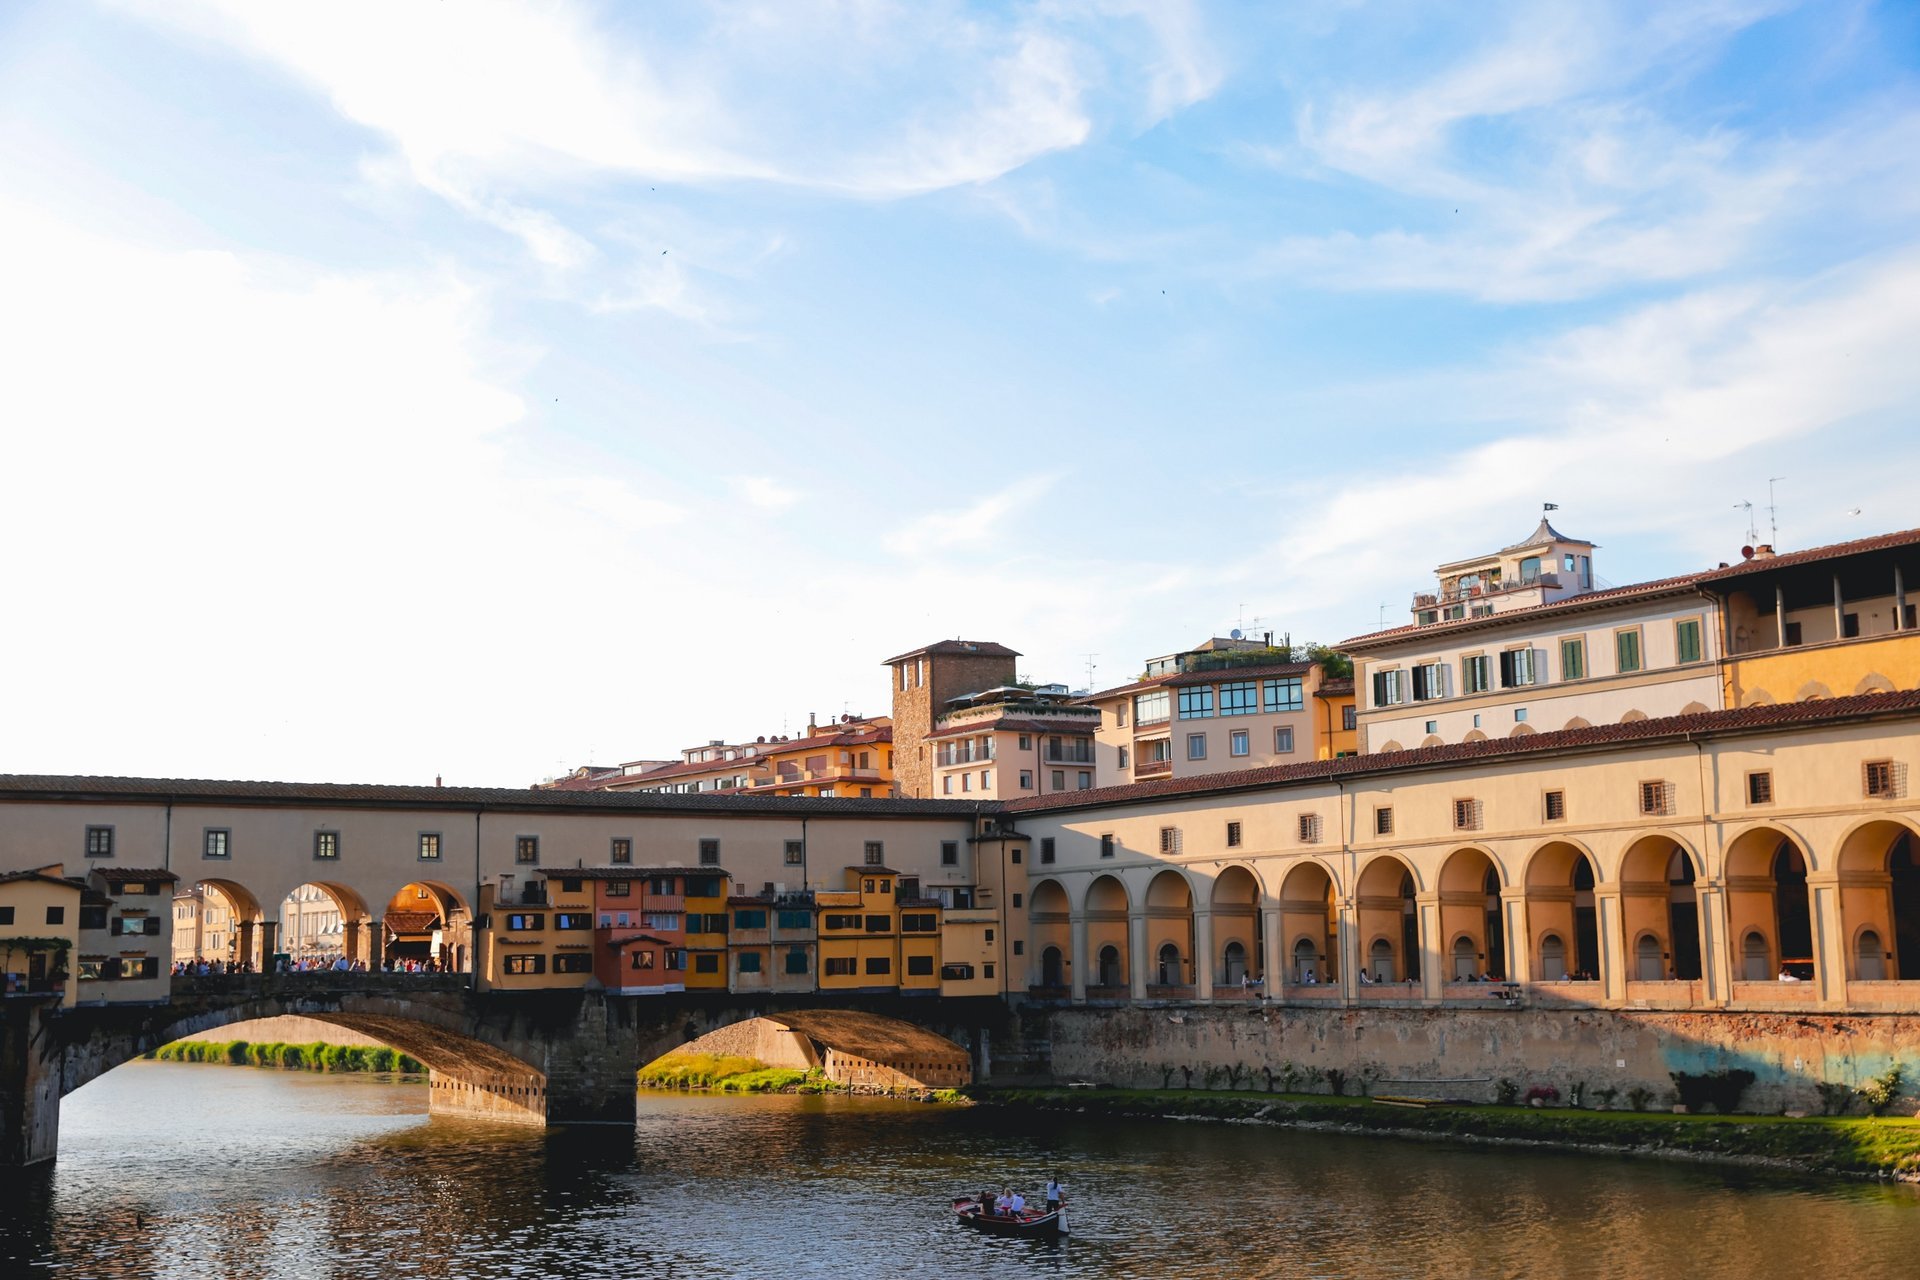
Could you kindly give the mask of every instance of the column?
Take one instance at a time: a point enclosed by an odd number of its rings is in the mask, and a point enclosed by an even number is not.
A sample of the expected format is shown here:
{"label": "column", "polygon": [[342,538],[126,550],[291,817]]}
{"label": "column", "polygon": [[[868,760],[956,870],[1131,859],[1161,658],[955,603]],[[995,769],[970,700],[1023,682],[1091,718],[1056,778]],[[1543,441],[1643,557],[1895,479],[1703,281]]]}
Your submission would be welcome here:
{"label": "column", "polygon": [[[235,929],[235,944],[233,957],[236,961],[249,962],[254,961],[255,923],[250,921],[237,921]],[[223,957],[206,957],[210,960]]]}
{"label": "column", "polygon": [[1283,911],[1278,908],[1267,908],[1262,911],[1264,932],[1261,962],[1262,989],[1267,997],[1277,999],[1282,995],[1282,988],[1286,980]]}
{"label": "column", "polygon": [[1729,944],[1728,904],[1724,881],[1705,881],[1696,884],[1696,900],[1701,934],[1702,978],[1701,1004],[1717,1007],[1723,1006],[1730,999],[1733,968],[1732,948]]}
{"label": "column", "polygon": [[1070,998],[1075,1003],[1084,1003],[1087,997],[1088,947],[1088,932],[1086,919],[1082,915],[1074,914],[1070,916],[1070,932],[1071,936],[1069,962]]}
{"label": "column", "polygon": [[1146,989],[1149,969],[1147,921],[1143,912],[1134,911],[1129,914],[1129,943],[1130,997],[1136,1001],[1145,1001],[1147,994]]}
{"label": "column", "polygon": [[361,950],[362,926],[359,920],[348,919],[343,922],[343,933],[342,952],[349,962],[363,959],[364,955]]}
{"label": "column", "polygon": [[363,935],[365,939],[367,968],[371,971],[379,971],[384,965],[385,940],[383,919],[376,917],[369,919],[363,927]]}
{"label": "column", "polygon": [[1834,638],[1838,639],[1844,637],[1844,609],[1842,588],[1839,576],[1835,573],[1832,577],[1833,595],[1834,627]]}
{"label": "column", "polygon": [[1444,986],[1448,976],[1440,907],[1440,895],[1436,892],[1416,895],[1417,942],[1420,952],[1421,978],[1420,983],[1422,1000],[1438,1004],[1444,997]]}
{"label": "column", "polygon": [[1195,977],[1196,997],[1200,1000],[1211,1000],[1213,996],[1214,976],[1213,965],[1214,961],[1210,910],[1196,909],[1193,914],[1193,969]]}
{"label": "column", "polygon": [[1339,977],[1343,1001],[1350,1002],[1356,998],[1359,968],[1362,961],[1357,923],[1357,903],[1352,897],[1338,900],[1337,926],[1338,934],[1335,943],[1340,953],[1340,970]]}
{"label": "column", "polygon": [[1894,627],[1896,631],[1904,629],[1904,622],[1906,606],[1906,597],[1902,567],[1896,563],[1894,570]]}
{"label": "column", "polygon": [[1621,888],[1617,882],[1596,886],[1594,892],[1602,994],[1604,1002],[1616,1004],[1624,1003],[1628,973],[1624,932],[1624,917]]}
{"label": "column", "polygon": [[1500,894],[1505,940],[1505,979],[1510,982],[1522,983],[1534,981],[1532,942],[1524,887],[1502,887]]}
{"label": "column", "polygon": [[1815,981],[1818,987],[1818,998],[1823,1005],[1844,1006],[1847,996],[1847,975],[1849,971],[1847,933],[1841,910],[1841,892],[1838,871],[1813,872],[1807,877],[1815,959]]}
{"label": "column", "polygon": [[273,968],[273,955],[278,948],[279,932],[279,922],[270,920],[260,921],[258,928],[260,939],[260,967],[262,972],[271,972]]}
{"label": "column", "polygon": [[1776,586],[1775,610],[1776,614],[1776,648],[1786,648],[1784,589],[1780,586]]}

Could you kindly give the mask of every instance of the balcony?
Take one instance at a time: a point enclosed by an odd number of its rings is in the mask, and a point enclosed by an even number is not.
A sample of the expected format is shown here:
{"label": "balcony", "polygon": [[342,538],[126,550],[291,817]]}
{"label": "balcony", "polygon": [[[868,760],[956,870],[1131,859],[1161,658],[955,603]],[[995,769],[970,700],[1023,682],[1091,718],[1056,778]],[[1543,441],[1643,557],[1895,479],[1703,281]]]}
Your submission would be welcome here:
{"label": "balcony", "polygon": [[824,768],[787,770],[770,777],[755,778],[750,785],[754,788],[806,785],[817,783],[882,783],[883,779],[878,768],[853,765],[838,765]]}
{"label": "balcony", "polygon": [[1045,761],[1051,763],[1093,764],[1094,760],[1093,745],[1089,742],[1076,742],[1071,744],[1049,745],[1044,754]]}
{"label": "balcony", "polygon": [[1137,779],[1147,779],[1171,776],[1173,761],[1169,758],[1160,760],[1150,760],[1144,759],[1137,761],[1134,767],[1134,774]]}

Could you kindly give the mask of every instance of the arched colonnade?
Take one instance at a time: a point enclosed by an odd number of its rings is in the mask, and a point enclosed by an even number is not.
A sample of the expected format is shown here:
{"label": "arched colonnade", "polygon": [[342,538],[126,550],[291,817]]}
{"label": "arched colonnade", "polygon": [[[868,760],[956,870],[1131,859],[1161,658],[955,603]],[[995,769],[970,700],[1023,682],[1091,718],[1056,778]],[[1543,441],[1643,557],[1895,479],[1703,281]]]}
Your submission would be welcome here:
{"label": "arched colonnade", "polygon": [[244,964],[255,971],[265,971],[276,954],[324,964],[340,957],[379,970],[390,960],[438,960],[445,967],[460,972],[471,969],[473,911],[467,896],[449,882],[418,878],[398,887],[389,895],[373,900],[348,883],[313,879],[271,900],[237,879],[209,876],[183,887],[203,890],[195,911],[210,912],[219,924],[195,938],[193,921],[175,913],[175,958]]}

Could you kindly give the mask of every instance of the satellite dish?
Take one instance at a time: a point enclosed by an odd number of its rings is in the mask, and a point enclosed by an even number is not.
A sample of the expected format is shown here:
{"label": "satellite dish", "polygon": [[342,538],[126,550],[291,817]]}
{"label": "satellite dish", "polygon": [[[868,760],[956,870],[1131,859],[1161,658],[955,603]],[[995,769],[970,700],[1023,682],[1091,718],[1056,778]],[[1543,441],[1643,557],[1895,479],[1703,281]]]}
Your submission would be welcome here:
{"label": "satellite dish", "polygon": [[1241,629],[1235,628],[1230,631],[1230,639],[1239,640],[1243,638],[1243,633]]}

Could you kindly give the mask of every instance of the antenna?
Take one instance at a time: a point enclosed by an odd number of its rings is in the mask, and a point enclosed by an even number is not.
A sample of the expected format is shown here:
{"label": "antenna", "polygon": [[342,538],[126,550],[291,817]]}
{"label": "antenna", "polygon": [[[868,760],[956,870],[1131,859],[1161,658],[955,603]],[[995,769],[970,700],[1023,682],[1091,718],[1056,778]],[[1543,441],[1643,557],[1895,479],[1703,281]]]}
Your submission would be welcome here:
{"label": "antenna", "polygon": [[1753,517],[1754,505],[1751,501],[1743,501],[1734,504],[1735,509],[1741,509],[1745,511],[1748,523],[1746,535],[1746,544],[1750,546],[1756,545],[1759,540]]}
{"label": "antenna", "polygon": [[1379,623],[1380,627],[1384,628],[1387,606],[1386,602],[1381,602],[1379,606]]}
{"label": "antenna", "polygon": [[1773,544],[1777,550],[1778,542],[1777,506],[1774,487],[1779,481],[1787,477],[1771,477],[1769,481],[1769,498],[1768,509],[1770,521],[1770,527]]}
{"label": "antenna", "polygon": [[1096,670],[1096,663],[1097,653],[1088,653],[1084,655],[1087,675],[1086,689],[1090,692],[1095,691],[1094,674]]}

